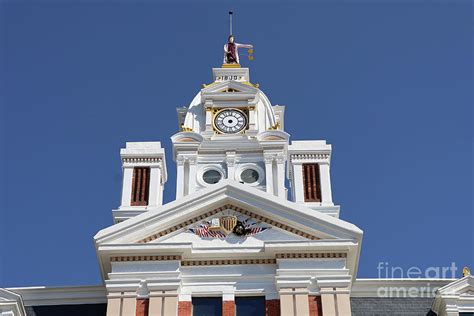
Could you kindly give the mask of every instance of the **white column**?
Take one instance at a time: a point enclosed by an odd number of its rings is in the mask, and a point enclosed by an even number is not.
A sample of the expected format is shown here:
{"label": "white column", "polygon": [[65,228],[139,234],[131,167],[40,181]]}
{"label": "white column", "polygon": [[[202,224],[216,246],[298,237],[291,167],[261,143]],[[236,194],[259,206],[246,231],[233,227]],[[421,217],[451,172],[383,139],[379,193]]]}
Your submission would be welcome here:
{"label": "white column", "polygon": [[253,106],[249,106],[248,121],[249,119],[248,125],[248,129],[246,132],[246,134],[250,136],[254,136],[257,135],[258,131],[258,128],[257,119],[258,121],[256,107],[254,104]]}
{"label": "white column", "polygon": [[121,316],[135,316],[136,312],[136,294],[134,293],[124,293],[124,296],[122,302],[122,307]]}
{"label": "white column", "polygon": [[211,132],[213,131],[212,122],[212,106],[211,108],[212,103],[208,104],[208,102],[207,101],[205,106],[206,108],[205,114],[206,116],[205,131],[207,132]]}
{"label": "white column", "polygon": [[309,316],[309,305],[308,292],[307,288],[283,288],[279,290],[280,298],[280,309],[281,315],[290,316]]}
{"label": "white column", "polygon": [[348,289],[346,293],[336,293],[337,305],[338,306],[337,310],[339,315],[351,315],[351,311],[350,296]]}
{"label": "white column", "polygon": [[125,166],[127,167],[123,167],[123,183],[122,192],[121,207],[129,207],[131,204],[132,183],[133,173],[133,167],[129,166]]}
{"label": "white column", "polygon": [[333,205],[331,189],[330,174],[330,167],[329,163],[325,162],[321,162],[323,163],[319,163],[320,176],[321,186],[322,204],[325,205]]}
{"label": "white column", "polygon": [[[295,294],[296,315],[299,316],[309,316],[309,300],[308,296],[307,289],[296,289],[296,291],[302,291],[299,293]],[[349,315],[351,314],[346,314]]]}
{"label": "white column", "polygon": [[235,180],[235,152],[226,152],[226,157],[225,161],[227,166],[227,179],[234,180]]}
{"label": "white column", "polygon": [[149,194],[149,206],[157,206],[162,205],[162,195],[161,172],[161,168],[158,166],[151,166],[150,169],[150,173]]}
{"label": "white column", "polygon": [[287,289],[280,289],[279,293],[280,295],[280,307],[281,315],[290,316],[295,316],[295,309],[292,290],[291,288]]}
{"label": "white column", "polygon": [[273,194],[274,190],[273,189],[273,157],[271,156],[265,156],[264,159],[265,164],[266,184],[266,192]]}
{"label": "white column", "polygon": [[279,156],[276,160],[277,164],[277,180],[278,178],[277,185],[277,191],[276,189],[277,195],[281,198],[286,198],[285,179],[285,170],[284,165],[285,167],[285,162],[283,156]]}
{"label": "white column", "polygon": [[188,182],[187,180],[188,188],[188,194],[195,192],[197,184],[196,186],[196,157],[190,157],[188,160],[189,167]]}
{"label": "white column", "polygon": [[175,315],[177,314],[178,304],[178,298],[177,294],[173,294],[173,295],[166,296],[164,299],[164,307],[163,309],[164,313],[162,314],[167,315]]}
{"label": "white column", "polygon": [[303,177],[303,173],[302,164],[292,164],[292,172],[293,170],[292,179],[292,186],[293,194],[292,198],[294,202],[300,203],[304,202],[304,190]]}
{"label": "white column", "polygon": [[185,162],[184,157],[180,156],[179,155],[176,159],[177,168],[176,187],[176,199],[180,198],[184,196],[184,182],[185,184],[184,177],[184,164]]}
{"label": "white column", "polygon": [[321,288],[320,292],[321,292],[322,307],[322,311],[324,316],[337,316],[336,313],[336,304],[334,292],[333,288]]}
{"label": "white column", "polygon": [[249,106],[249,130],[255,130],[257,129],[256,122],[256,115],[255,106],[251,106],[250,108]]}
{"label": "white column", "polygon": [[149,308],[148,312],[150,316],[164,316],[162,313],[164,297],[162,296],[151,296],[150,294]]}

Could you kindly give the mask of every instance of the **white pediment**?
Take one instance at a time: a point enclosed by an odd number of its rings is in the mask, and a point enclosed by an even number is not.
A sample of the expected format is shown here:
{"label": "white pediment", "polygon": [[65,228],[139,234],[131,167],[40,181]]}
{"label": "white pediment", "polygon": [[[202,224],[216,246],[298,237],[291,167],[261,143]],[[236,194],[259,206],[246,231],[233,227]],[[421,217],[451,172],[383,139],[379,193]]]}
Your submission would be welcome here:
{"label": "white pediment", "polygon": [[[187,258],[201,256],[239,257],[253,255],[273,257],[283,253],[344,254],[347,259],[347,265],[353,276],[356,274],[362,236],[363,232],[354,225],[296,203],[282,199],[253,187],[230,180],[224,180],[218,183],[162,206],[158,207],[102,230],[94,237],[103,275],[110,271],[110,260],[117,257],[138,258],[142,256],[159,255]],[[231,215],[240,220],[250,219],[245,229],[256,227],[266,228],[260,231],[243,236],[239,236],[230,231],[232,227],[227,227],[228,232],[224,235],[202,236],[189,229],[194,229],[217,218]]]}
{"label": "white pediment", "polygon": [[[157,239],[150,243],[166,243],[175,244],[190,242],[196,247],[219,246],[224,247],[228,245],[234,247],[235,245],[244,246],[263,246],[265,242],[274,242],[278,241],[282,242],[311,240],[306,237],[298,235],[272,225],[267,224],[263,221],[241,213],[229,208],[214,215],[206,218],[170,234]],[[222,227],[229,223],[228,227]]]}
{"label": "white pediment", "polygon": [[468,275],[447,285],[439,289],[438,290],[438,294],[443,295],[457,295],[466,294],[470,292],[474,292],[474,276],[470,275]]}
{"label": "white pediment", "polygon": [[245,102],[246,105],[251,99],[251,103],[255,104],[254,103],[258,102],[260,94],[260,90],[254,87],[249,83],[238,82],[234,81],[226,81],[222,82],[213,83],[206,87],[201,90],[201,102],[205,103],[209,101],[214,102]]}
{"label": "white pediment", "polygon": [[457,312],[474,312],[474,276],[469,274],[460,279],[457,280],[442,287],[437,290],[435,299],[432,306],[432,310],[438,315],[442,316]]}
{"label": "white pediment", "polygon": [[20,295],[11,291],[1,288],[0,289],[0,315],[24,316],[26,313],[22,299]]}
{"label": "white pediment", "polygon": [[201,92],[204,95],[208,94],[223,93],[227,93],[231,92],[235,93],[254,94],[258,93],[259,89],[255,88],[248,83],[239,82],[235,81],[225,81],[221,82],[217,82],[209,85],[202,89]]}
{"label": "white pediment", "polygon": [[94,238],[97,244],[122,243],[120,244],[146,243],[179,230],[224,210],[229,207],[233,207],[234,211],[247,213],[259,218],[269,225],[276,225],[301,236],[309,236],[313,240],[339,239],[348,240],[360,240],[362,236],[362,231],[354,225],[344,221],[327,215],[299,204],[279,198],[258,189],[230,180],[223,180],[218,184],[211,186],[160,207],[155,208],[135,217],[102,230]]}

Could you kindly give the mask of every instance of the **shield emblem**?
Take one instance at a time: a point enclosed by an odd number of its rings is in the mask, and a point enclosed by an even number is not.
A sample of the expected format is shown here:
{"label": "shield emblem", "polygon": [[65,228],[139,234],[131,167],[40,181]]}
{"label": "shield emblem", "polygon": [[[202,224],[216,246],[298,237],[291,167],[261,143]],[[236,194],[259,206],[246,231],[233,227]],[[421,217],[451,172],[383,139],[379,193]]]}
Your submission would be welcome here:
{"label": "shield emblem", "polygon": [[221,229],[221,225],[220,220],[219,218],[212,218],[210,222],[209,223],[209,230],[219,230]]}
{"label": "shield emblem", "polygon": [[220,223],[221,229],[225,231],[226,234],[228,234],[233,231],[234,228],[237,224],[237,217],[235,216],[224,216],[220,218]]}

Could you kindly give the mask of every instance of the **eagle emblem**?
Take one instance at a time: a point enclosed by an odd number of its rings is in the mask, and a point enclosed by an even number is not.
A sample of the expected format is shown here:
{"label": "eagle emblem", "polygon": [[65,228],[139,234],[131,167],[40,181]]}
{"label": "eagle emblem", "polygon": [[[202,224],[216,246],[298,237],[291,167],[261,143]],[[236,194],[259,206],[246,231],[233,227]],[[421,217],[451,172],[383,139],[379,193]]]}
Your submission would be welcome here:
{"label": "eagle emblem", "polygon": [[189,231],[201,237],[225,239],[228,235],[232,234],[239,237],[245,237],[254,235],[269,229],[269,227],[265,226],[260,222],[241,214],[231,213],[224,211],[221,216],[212,218],[204,221],[194,227],[189,229]]}

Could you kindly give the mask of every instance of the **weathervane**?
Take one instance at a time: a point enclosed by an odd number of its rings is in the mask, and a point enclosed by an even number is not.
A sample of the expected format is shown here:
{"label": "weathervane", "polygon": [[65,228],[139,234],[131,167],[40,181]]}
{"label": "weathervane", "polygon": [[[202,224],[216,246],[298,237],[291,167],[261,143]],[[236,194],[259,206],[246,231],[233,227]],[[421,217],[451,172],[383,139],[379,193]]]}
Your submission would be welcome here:
{"label": "weathervane", "polygon": [[236,43],[233,34],[233,27],[232,20],[233,12],[229,10],[229,19],[230,33],[227,44],[224,45],[224,66],[231,67],[240,67],[239,61],[239,57],[238,50],[240,48],[248,48],[248,59],[253,61],[253,45],[249,44],[244,44]]}

